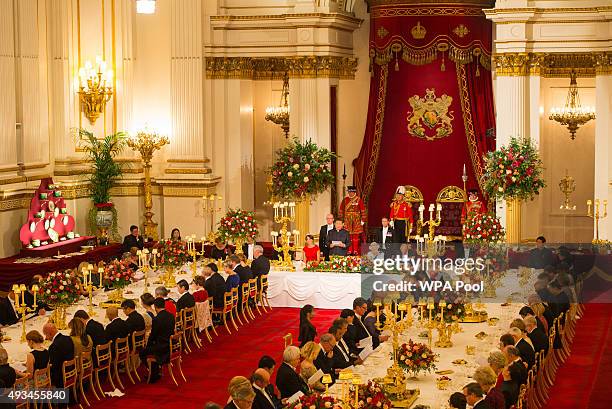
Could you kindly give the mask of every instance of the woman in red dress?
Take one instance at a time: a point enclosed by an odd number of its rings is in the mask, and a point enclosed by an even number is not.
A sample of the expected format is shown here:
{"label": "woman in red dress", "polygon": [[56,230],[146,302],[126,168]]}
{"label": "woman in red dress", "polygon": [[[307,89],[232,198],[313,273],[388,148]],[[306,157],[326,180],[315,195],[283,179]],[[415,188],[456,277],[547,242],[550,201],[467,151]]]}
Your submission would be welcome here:
{"label": "woman in red dress", "polygon": [[304,258],[303,259],[304,262],[313,261],[320,261],[320,248],[314,243],[314,239],[313,235],[308,234],[306,237],[306,245],[303,249]]}
{"label": "woman in red dress", "polygon": [[208,295],[207,291],[204,286],[206,279],[204,276],[197,275],[193,280],[192,285],[193,283],[194,289],[193,296],[196,302],[203,302],[208,299]]}

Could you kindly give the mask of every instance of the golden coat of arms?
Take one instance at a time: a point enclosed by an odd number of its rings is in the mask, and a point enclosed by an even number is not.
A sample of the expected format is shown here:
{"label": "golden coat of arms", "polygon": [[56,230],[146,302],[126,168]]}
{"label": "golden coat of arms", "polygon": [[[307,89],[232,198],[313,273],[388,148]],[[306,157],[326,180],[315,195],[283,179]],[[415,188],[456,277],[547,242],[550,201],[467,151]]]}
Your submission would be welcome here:
{"label": "golden coat of arms", "polygon": [[[435,93],[435,89],[426,89],[426,95],[422,98],[417,95],[415,95],[408,100],[412,108],[412,112],[408,111],[408,130],[411,135],[431,141],[446,137],[452,133],[452,129],[453,111],[448,111],[453,98],[445,94],[440,97],[436,97]],[[428,134],[428,130],[432,130],[436,133],[432,135]]]}

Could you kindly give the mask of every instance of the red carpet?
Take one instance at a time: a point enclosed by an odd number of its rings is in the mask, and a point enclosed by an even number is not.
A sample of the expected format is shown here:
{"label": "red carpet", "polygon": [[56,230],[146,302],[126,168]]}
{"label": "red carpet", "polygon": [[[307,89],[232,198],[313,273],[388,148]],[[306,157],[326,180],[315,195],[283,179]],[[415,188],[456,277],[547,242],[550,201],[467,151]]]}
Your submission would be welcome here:
{"label": "red carpet", "polygon": [[[299,309],[285,308],[274,308],[272,312],[257,318],[255,321],[240,327],[238,332],[232,331],[232,335],[227,335],[226,329],[217,329],[219,336],[213,336],[213,344],[205,343],[201,350],[184,355],[183,370],[188,381],[186,384],[179,381],[179,388],[175,386],[165,370],[163,378],[155,385],[140,384],[132,385],[123,376],[122,381],[126,389],[124,397],[107,399],[94,403],[90,400],[93,407],[103,409],[119,408],[140,409],[160,408],[202,409],[207,401],[212,401],[224,406],[228,398],[227,385],[232,377],[238,375],[249,376],[257,366],[260,357],[267,354],[274,358],[278,366],[282,361],[282,353],[284,345],[283,336],[292,331],[296,345],[299,321]],[[319,335],[327,331],[333,320],[339,316],[339,310],[317,310],[313,322],[317,328]],[[105,390],[111,388],[106,385]]]}
{"label": "red carpet", "polygon": [[611,339],[612,317],[612,304],[587,304],[585,316],[578,321],[571,355],[562,367],[558,370],[555,381],[549,395],[551,397],[546,407],[552,409],[564,408],[581,409],[606,409],[610,407],[610,393],[609,384],[612,373],[612,343]]}

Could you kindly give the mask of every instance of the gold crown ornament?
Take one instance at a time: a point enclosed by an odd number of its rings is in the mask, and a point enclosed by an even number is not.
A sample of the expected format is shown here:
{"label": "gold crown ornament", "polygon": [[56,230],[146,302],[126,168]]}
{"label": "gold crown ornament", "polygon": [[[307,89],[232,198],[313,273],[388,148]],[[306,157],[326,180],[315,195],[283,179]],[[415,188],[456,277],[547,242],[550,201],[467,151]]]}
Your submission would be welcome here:
{"label": "gold crown ornament", "polygon": [[428,31],[420,24],[420,20],[419,22],[417,22],[416,26],[412,27],[411,31],[411,35],[412,35],[414,39],[423,39]]}

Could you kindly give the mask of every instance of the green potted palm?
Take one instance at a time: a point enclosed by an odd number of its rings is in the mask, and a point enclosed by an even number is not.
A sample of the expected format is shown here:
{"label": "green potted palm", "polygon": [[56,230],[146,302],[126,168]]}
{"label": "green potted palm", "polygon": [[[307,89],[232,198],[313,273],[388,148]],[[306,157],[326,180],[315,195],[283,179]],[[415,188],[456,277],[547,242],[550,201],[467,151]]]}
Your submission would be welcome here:
{"label": "green potted palm", "polygon": [[121,163],[117,162],[116,158],[125,147],[126,134],[122,132],[108,135],[103,138],[96,138],[94,134],[81,128],[79,132],[84,150],[91,162],[92,172],[89,177],[90,187],[90,195],[94,204],[89,213],[89,228],[92,232],[97,229],[100,242],[105,245],[108,241],[109,229],[113,238],[118,237],[117,220],[117,213],[110,196],[110,191],[122,173]]}

